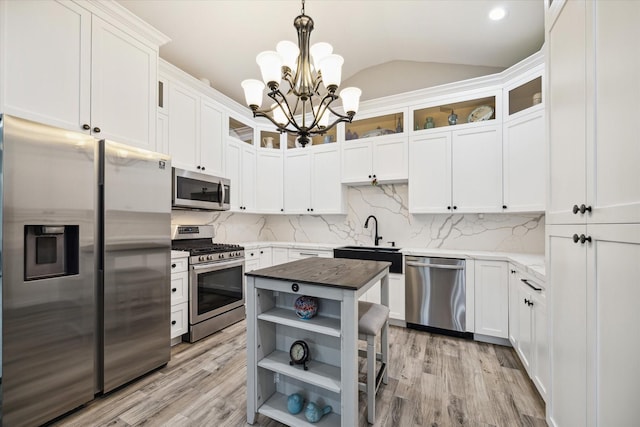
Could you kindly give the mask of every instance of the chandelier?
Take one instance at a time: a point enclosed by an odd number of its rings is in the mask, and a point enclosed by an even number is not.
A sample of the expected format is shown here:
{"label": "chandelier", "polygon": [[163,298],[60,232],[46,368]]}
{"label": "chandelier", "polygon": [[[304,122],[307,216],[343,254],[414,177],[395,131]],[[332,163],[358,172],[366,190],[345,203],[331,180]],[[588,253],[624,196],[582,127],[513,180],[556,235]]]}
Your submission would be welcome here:
{"label": "chandelier", "polygon": [[[301,14],[295,18],[294,23],[298,37],[298,47],[292,41],[281,41],[277,44],[276,51],[265,51],[257,55],[256,61],[260,68],[263,81],[252,79],[241,81],[247,104],[253,112],[253,117],[264,117],[271,121],[280,132],[298,135],[298,141],[303,147],[310,142],[311,137],[324,134],[340,122],[351,122],[358,109],[361,90],[354,87],[343,88],[338,96],[336,92],[341,82],[341,69],[344,59],[339,55],[333,54],[333,49],[330,44],[322,42],[309,46],[310,34],[314,27],[314,23],[311,17],[305,15],[305,0],[302,0]],[[268,89],[267,96],[276,102],[266,109],[260,110],[265,84]],[[344,114],[339,114],[330,105],[341,97]],[[281,80],[286,80],[290,88],[285,95],[280,87]],[[333,116],[337,117],[330,125],[329,122]],[[321,83],[325,90],[321,93]]]}

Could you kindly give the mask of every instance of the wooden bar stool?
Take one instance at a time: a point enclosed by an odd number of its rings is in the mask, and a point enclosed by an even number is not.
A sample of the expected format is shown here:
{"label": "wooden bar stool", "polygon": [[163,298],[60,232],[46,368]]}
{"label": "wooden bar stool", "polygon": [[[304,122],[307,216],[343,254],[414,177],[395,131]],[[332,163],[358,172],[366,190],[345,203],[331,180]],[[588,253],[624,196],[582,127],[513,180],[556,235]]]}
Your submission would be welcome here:
{"label": "wooden bar stool", "polygon": [[[367,393],[367,421],[372,425],[375,421],[375,400],[376,394],[381,383],[388,384],[388,378],[387,366],[388,360],[388,337],[389,315],[389,308],[381,304],[372,303],[363,301],[358,301],[358,339],[367,342],[367,352],[359,351],[359,355],[367,358],[367,378],[366,383],[358,382],[359,390]],[[376,347],[376,337],[380,333],[381,337],[381,350],[378,354]],[[376,360],[381,361],[381,366],[376,374]]]}

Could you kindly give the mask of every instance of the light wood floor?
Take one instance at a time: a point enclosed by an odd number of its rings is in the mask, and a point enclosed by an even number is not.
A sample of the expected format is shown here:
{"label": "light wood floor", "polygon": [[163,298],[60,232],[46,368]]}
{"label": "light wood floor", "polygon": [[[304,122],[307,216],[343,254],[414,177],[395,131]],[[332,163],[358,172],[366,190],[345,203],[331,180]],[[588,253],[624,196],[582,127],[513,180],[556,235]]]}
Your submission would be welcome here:
{"label": "light wood floor", "polygon": [[[544,405],[513,350],[509,348],[391,326],[389,384],[383,385],[378,393],[376,426],[404,427],[409,426],[545,426]],[[167,366],[92,402],[51,425],[56,426],[235,426],[246,426],[246,323],[242,321],[195,344],[180,344],[172,348],[172,358]],[[366,394],[360,393],[360,426],[367,426],[365,412]],[[254,426],[273,427],[283,425],[260,415]]]}

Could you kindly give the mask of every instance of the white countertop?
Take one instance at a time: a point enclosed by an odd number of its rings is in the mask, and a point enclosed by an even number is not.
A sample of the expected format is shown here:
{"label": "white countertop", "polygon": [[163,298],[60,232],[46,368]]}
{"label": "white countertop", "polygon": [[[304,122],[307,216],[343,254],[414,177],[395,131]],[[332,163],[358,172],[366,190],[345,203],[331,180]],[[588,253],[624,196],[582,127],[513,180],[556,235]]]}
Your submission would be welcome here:
{"label": "white countertop", "polygon": [[[456,249],[418,248],[401,248],[401,252],[406,255],[444,257],[471,259],[506,261],[514,264],[522,270],[541,281],[545,281],[545,259],[544,255],[486,251],[480,251]],[[312,243],[269,241],[261,241],[259,242],[246,242],[241,244],[248,250],[266,247],[295,248],[303,249],[330,250],[337,247],[344,246],[348,244]]]}
{"label": "white countertop", "polygon": [[186,258],[189,256],[189,252],[185,251],[183,251],[171,250],[171,258],[173,259]]}

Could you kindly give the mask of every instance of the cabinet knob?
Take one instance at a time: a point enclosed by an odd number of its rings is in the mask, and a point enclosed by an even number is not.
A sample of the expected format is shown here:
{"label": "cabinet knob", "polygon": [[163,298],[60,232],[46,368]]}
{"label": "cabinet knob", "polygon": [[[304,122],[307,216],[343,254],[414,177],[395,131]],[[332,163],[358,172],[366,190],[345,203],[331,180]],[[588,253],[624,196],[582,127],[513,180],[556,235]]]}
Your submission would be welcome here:
{"label": "cabinet knob", "polygon": [[283,212],[284,212],[284,208],[281,208],[280,211]]}
{"label": "cabinet knob", "polygon": [[455,211],[457,208],[457,206],[454,205],[453,208]]}
{"label": "cabinet knob", "polygon": [[373,178],[376,178],[376,175],[374,173]]}
{"label": "cabinet knob", "polygon": [[368,175],[368,178],[372,178],[372,175]]}
{"label": "cabinet knob", "polygon": [[512,269],[511,272],[511,274],[515,274],[516,272],[517,271]]}
{"label": "cabinet knob", "polygon": [[525,297],[524,302],[524,304],[527,304],[528,301]]}
{"label": "cabinet knob", "polygon": [[261,250],[260,253],[261,254],[263,254],[265,252]]}
{"label": "cabinet knob", "polygon": [[507,209],[507,205],[503,205],[502,207],[503,209]]}
{"label": "cabinet knob", "polygon": [[250,253],[250,256],[254,256],[254,253]]}
{"label": "cabinet knob", "polygon": [[579,209],[578,205],[574,205],[572,209],[573,214],[577,214],[579,212],[580,208]]}
{"label": "cabinet knob", "polygon": [[580,243],[583,244],[586,242],[589,242],[589,244],[592,240],[593,239],[589,236],[585,236],[584,234],[581,234],[579,238],[580,239]]}
{"label": "cabinet knob", "polygon": [[202,166],[201,170],[205,170],[205,168],[206,167]]}
{"label": "cabinet knob", "polygon": [[86,124],[83,124],[82,127],[82,129],[87,130],[91,129],[90,128],[90,125]]}
{"label": "cabinet knob", "polygon": [[101,131],[102,130],[98,127],[94,127],[93,130],[94,133],[100,133]]}
{"label": "cabinet knob", "polygon": [[310,211],[312,212],[315,210],[312,208],[310,208]]}
{"label": "cabinet knob", "polygon": [[176,268],[177,265],[174,263],[170,266],[173,268]]}
{"label": "cabinet knob", "polygon": [[447,206],[447,209],[450,210],[451,210],[451,206]]}
{"label": "cabinet knob", "polygon": [[199,166],[196,166],[197,169],[201,169],[201,166],[197,165]]}
{"label": "cabinet knob", "polygon": [[580,241],[580,236],[579,238],[578,234],[574,234],[572,237],[574,243],[578,243],[579,239]]}
{"label": "cabinet knob", "polygon": [[177,288],[172,288],[172,292],[175,293],[177,290]]}
{"label": "cabinet knob", "polygon": [[172,322],[171,320],[171,324],[174,325],[177,323],[174,319]]}
{"label": "cabinet knob", "polygon": [[592,207],[591,206],[587,206],[584,204],[582,204],[579,209],[581,214],[584,214],[586,212],[590,212],[592,211]]}

